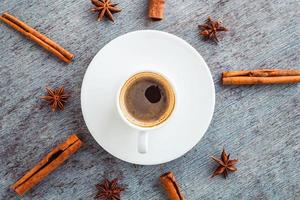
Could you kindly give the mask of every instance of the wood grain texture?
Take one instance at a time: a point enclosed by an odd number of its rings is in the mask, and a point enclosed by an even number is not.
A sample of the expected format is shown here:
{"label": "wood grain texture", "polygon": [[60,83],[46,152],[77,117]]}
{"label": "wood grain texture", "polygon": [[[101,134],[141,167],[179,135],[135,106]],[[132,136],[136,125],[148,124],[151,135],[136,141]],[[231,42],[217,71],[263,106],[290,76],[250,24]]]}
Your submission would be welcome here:
{"label": "wood grain texture", "polygon": [[[63,63],[34,43],[26,39],[15,31],[1,23],[0,28],[0,130],[0,199],[19,199],[8,187],[19,178],[57,144],[75,131],[85,144],[81,150],[21,199],[92,199],[96,193],[95,184],[101,181],[103,175],[110,177],[119,176],[122,184],[128,184],[128,189],[121,195],[125,199],[146,199],[150,200],[167,199],[159,182],[159,175],[172,169],[186,198],[191,200],[206,199],[300,199],[300,193],[300,85],[248,86],[220,86],[220,76],[222,71],[264,68],[289,68],[300,69],[300,6],[298,0],[188,0],[166,0],[165,20],[158,22],[151,22],[147,16],[147,0],[116,0],[123,12],[114,15],[116,22],[113,24],[106,20],[101,23],[96,21],[97,15],[90,12],[92,6],[89,0],[49,0],[45,1],[23,0],[17,1],[1,0],[0,5],[0,13],[8,11],[51,38],[76,55],[74,61],[68,65]],[[216,106],[213,120],[206,134],[196,147],[182,157],[169,163],[155,166],[136,166],[116,159],[99,147],[87,130],[82,117],[80,105],[80,89],[85,70],[95,54],[112,39],[125,33],[140,29],[153,29],[167,31],[185,39],[195,47],[205,59],[212,73],[216,87]],[[47,104],[40,101],[38,97],[44,95],[44,86],[56,87],[65,84],[72,97],[63,112],[52,113]],[[225,180],[221,177],[209,178],[216,167],[210,155],[219,155],[224,145],[233,158],[239,158],[238,171]],[[220,45],[205,41],[198,36],[197,25],[204,22],[208,15],[223,21],[230,31],[220,35]]]}

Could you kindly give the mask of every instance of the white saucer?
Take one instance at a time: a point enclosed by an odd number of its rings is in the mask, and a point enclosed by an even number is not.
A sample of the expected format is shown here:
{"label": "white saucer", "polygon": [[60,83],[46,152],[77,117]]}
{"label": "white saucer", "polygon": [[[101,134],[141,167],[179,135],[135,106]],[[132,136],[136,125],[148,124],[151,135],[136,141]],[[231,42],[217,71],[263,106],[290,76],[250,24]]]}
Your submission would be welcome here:
{"label": "white saucer", "polygon": [[[132,163],[146,165],[161,164],[176,159],[184,154],[197,144],[204,134],[208,127],[213,116],[215,100],[215,93],[214,84],[209,70],[204,60],[201,56],[195,49],[182,39],[174,35],[160,31],[148,30],[129,32],[113,40],[106,45],[99,51],[90,64],[83,79],[81,94],[81,103],[84,119],[89,130],[97,142],[109,153],[122,160]],[[116,102],[116,96],[119,88],[130,75],[142,71],[154,71],[164,74],[173,84],[176,91],[176,108],[171,119],[162,127],[149,133],[149,151],[145,154],[138,153],[137,148],[137,131],[133,129],[123,122],[117,111]]]}

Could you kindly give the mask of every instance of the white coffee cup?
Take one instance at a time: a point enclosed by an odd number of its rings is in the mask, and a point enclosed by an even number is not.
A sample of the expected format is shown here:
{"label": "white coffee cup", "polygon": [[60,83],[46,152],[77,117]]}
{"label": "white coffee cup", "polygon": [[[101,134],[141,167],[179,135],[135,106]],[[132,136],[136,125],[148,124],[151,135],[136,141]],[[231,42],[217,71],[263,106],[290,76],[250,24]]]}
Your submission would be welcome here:
{"label": "white coffee cup", "polygon": [[[148,149],[148,135],[151,131],[160,127],[166,124],[166,123],[171,117],[174,112],[175,106],[176,96],[174,88],[170,81],[163,75],[161,73],[146,71],[142,71],[144,72],[138,72],[131,76],[121,85],[119,90],[117,94],[117,109],[120,116],[125,123],[129,126],[138,131],[137,150],[140,153],[147,153]],[[139,124],[134,123],[132,120],[128,119],[128,113],[124,114],[125,106],[123,101],[123,104],[121,98],[122,96],[124,100],[124,94],[129,87],[128,86],[129,82],[133,80],[137,77],[143,78],[143,77],[147,75],[152,75],[162,81],[166,84],[168,89],[167,90],[170,100],[167,111],[164,114],[164,119],[163,117],[161,121],[158,121],[156,125],[150,126],[143,126]]]}

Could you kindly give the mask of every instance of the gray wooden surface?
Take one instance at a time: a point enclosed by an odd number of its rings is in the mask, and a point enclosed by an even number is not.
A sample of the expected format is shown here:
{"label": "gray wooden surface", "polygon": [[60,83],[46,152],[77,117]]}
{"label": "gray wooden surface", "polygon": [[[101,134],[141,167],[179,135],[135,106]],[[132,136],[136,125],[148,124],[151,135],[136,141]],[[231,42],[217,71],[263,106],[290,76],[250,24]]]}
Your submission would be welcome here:
{"label": "gray wooden surface", "polygon": [[[9,11],[48,36],[61,44],[77,56],[71,65],[64,64],[34,43],[23,38],[20,34],[0,23],[0,103],[1,107],[0,114],[0,199],[20,199],[8,187],[20,177],[47,153],[51,149],[75,131],[85,143],[84,147],[41,183],[25,195],[22,199],[92,199],[96,193],[95,184],[101,181],[103,176],[119,177],[122,183],[128,185],[128,189],[122,194],[123,199],[167,199],[158,181],[159,174],[170,170],[174,172],[187,199],[191,200],[206,199],[300,199],[300,85],[224,87],[219,84],[220,73],[225,70],[264,68],[291,68],[300,69],[299,49],[300,45],[300,6],[298,0],[167,0],[165,20],[158,22],[150,22],[146,16],[147,0],[116,0],[123,11],[114,15],[116,21],[113,25],[110,21],[96,22],[96,15],[89,11],[92,6],[89,0],[49,0],[45,1],[23,0],[17,1],[1,0],[0,5],[0,12]],[[118,160],[107,153],[97,144],[89,133],[82,118],[80,103],[80,91],[83,75],[94,55],[112,39],[125,33],[141,29],[153,29],[166,31],[183,38],[194,46],[204,58],[212,72],[216,88],[216,106],[213,120],[206,134],[196,147],[179,159],[165,164],[154,166],[137,166]],[[48,85],[55,87],[63,84],[72,96],[64,112],[52,113],[47,105],[40,101],[38,97],[44,94],[44,87]],[[210,158],[211,155],[219,155],[224,145],[235,159],[239,157],[238,172],[230,175],[226,181],[223,177],[209,178],[216,166]],[[221,35],[219,45],[202,40],[198,35],[197,25],[204,22],[208,15],[222,20],[231,31]]]}

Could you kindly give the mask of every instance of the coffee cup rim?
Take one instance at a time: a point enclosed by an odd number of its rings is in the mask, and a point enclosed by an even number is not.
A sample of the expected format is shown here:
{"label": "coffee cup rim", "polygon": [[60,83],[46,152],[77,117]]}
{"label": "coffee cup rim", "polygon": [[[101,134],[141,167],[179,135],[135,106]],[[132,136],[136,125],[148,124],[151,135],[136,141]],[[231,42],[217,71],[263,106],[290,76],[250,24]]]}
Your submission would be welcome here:
{"label": "coffee cup rim", "polygon": [[[116,100],[117,108],[119,115],[125,123],[131,127],[140,131],[144,131],[153,130],[158,128],[166,124],[172,117],[173,116],[177,106],[176,107],[177,101],[177,93],[173,83],[170,80],[170,79],[160,72],[159,72],[152,70],[141,70],[143,71],[138,71],[128,76],[122,83],[119,88],[117,93]],[[175,103],[171,113],[170,114],[165,121],[164,121],[157,125],[150,127],[145,127],[139,126],[131,122],[125,117],[123,112],[120,106],[120,102],[119,98],[120,98],[121,91],[127,80],[137,74],[142,73],[146,73],[144,72],[155,73],[161,76],[167,80],[171,87],[172,88],[175,99]]]}

